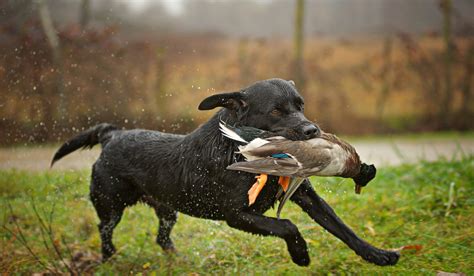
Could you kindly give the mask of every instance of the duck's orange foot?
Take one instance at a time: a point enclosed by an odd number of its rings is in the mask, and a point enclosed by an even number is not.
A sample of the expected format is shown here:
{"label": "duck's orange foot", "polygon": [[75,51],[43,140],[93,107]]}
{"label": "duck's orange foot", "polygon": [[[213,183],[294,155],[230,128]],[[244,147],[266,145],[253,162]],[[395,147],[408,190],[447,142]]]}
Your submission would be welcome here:
{"label": "duck's orange foot", "polygon": [[265,174],[261,174],[261,175],[254,177],[258,179],[257,180],[249,190],[248,192],[249,206],[253,204],[255,202],[258,195],[265,185],[267,181],[267,175]]}
{"label": "duck's orange foot", "polygon": [[280,176],[278,182],[281,186],[282,187],[284,192],[286,192],[288,188],[290,181],[291,178],[286,176]]}

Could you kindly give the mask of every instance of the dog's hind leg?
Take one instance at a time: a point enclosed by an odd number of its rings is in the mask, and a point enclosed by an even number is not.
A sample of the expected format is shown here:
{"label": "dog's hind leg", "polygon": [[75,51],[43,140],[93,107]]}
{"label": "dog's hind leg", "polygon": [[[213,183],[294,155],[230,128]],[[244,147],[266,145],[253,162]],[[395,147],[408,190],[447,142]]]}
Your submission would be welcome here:
{"label": "dog's hind leg", "polygon": [[279,219],[267,217],[257,214],[242,212],[238,212],[236,213],[226,214],[226,220],[229,226],[241,230],[255,234],[266,236],[276,236],[285,240],[289,252],[294,262],[301,266],[305,266],[309,265],[310,260],[308,255],[307,246],[297,227],[290,221],[286,219]]}
{"label": "dog's hind leg", "polygon": [[100,222],[98,226],[102,243],[102,256],[103,260],[106,260],[114,254],[116,250],[113,244],[112,239],[114,228],[117,226],[121,219],[125,208],[136,203],[139,197],[135,191],[130,191],[129,186],[125,181],[110,177],[105,177],[104,173],[98,174],[94,168],[93,170],[90,197],[98,215]]}
{"label": "dog's hind leg", "polygon": [[102,258],[104,261],[110,258],[116,251],[114,244],[113,246],[112,238],[114,229],[120,221],[122,216],[123,212],[118,212],[110,213],[104,212],[100,209],[96,208],[98,214],[100,219],[100,222],[98,226],[100,233],[101,240],[102,244]]}
{"label": "dog's hind leg", "polygon": [[294,194],[291,199],[293,201],[297,204],[319,224],[327,230],[345,243],[360,256],[367,261],[381,266],[388,265],[392,265],[396,264],[399,258],[399,253],[392,251],[388,251],[376,248],[360,238],[338,217],[330,206],[320,197],[316,194],[309,181],[305,180],[305,181]]}

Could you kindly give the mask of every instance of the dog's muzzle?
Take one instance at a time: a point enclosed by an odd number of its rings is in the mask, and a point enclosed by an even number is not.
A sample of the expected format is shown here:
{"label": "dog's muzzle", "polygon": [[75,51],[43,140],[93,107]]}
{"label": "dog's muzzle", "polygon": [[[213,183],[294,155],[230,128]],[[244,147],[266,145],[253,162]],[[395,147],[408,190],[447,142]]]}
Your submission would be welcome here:
{"label": "dog's muzzle", "polygon": [[306,139],[310,139],[315,138],[320,136],[321,132],[320,128],[317,126],[313,124],[310,124],[303,126],[302,131],[306,138]]}

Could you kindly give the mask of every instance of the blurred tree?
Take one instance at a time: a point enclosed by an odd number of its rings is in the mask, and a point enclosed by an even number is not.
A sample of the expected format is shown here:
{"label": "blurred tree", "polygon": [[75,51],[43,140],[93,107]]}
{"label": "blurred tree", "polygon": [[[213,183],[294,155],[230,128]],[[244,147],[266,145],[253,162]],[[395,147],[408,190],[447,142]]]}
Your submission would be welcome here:
{"label": "blurred tree", "polygon": [[433,122],[435,128],[439,128],[439,118],[440,102],[442,98],[442,75],[440,62],[441,58],[441,53],[433,53],[422,47],[413,37],[406,33],[400,33],[398,36],[402,45],[404,46],[407,57],[407,67],[413,72],[412,74],[417,80],[417,86],[416,91],[420,92],[418,98],[419,103],[419,108],[424,107],[424,112],[427,120]]}
{"label": "blurred tree", "polygon": [[452,84],[452,71],[451,73],[453,50],[453,44],[451,34],[451,13],[452,5],[451,0],[441,0],[440,5],[443,15],[443,35],[445,47],[444,60],[444,93],[443,98],[441,102],[441,106],[439,116],[445,127],[449,122],[451,107],[453,97]]}
{"label": "blurred tree", "polygon": [[[296,84],[299,88],[305,88],[305,81],[303,59],[304,34],[304,0],[296,0],[295,14],[294,33],[294,76]],[[304,93],[304,89],[300,90]]]}
{"label": "blurred tree", "polygon": [[382,85],[379,96],[376,102],[376,116],[379,120],[383,121],[383,114],[388,97],[390,93],[392,80],[391,76],[392,64],[392,39],[389,37],[387,37],[384,42],[382,53],[382,58],[383,66],[381,70],[381,75]]}
{"label": "blurred tree", "polygon": [[52,59],[55,72],[55,80],[54,89],[55,94],[59,96],[58,108],[59,118],[60,121],[64,121],[66,113],[66,105],[65,107],[67,101],[64,88],[63,64],[59,37],[53,25],[52,19],[47,4],[42,0],[36,0],[40,21],[48,43],[52,53]]}
{"label": "blurred tree", "polygon": [[155,102],[157,109],[158,113],[164,120],[167,117],[169,108],[168,107],[166,91],[166,69],[165,65],[166,53],[166,48],[162,47],[158,47],[156,55],[156,78],[155,87],[156,95]]}
{"label": "blurred tree", "polygon": [[90,20],[90,0],[81,0],[80,11],[80,24],[82,29],[86,28]]}
{"label": "blurred tree", "polygon": [[[459,116],[462,120],[466,120],[468,118],[469,110],[469,106],[471,102],[472,85],[473,77],[472,79],[474,64],[474,44],[470,44],[468,50],[467,55],[464,61],[464,71],[465,71],[461,89],[462,95],[462,99],[460,111],[460,116]],[[469,126],[468,122],[463,122],[464,125]]]}
{"label": "blurred tree", "polygon": [[238,61],[240,72],[240,79],[242,83],[249,83],[251,78],[251,67],[250,65],[251,61],[249,57],[249,52],[248,48],[249,46],[249,42],[247,38],[240,38],[238,44]]}

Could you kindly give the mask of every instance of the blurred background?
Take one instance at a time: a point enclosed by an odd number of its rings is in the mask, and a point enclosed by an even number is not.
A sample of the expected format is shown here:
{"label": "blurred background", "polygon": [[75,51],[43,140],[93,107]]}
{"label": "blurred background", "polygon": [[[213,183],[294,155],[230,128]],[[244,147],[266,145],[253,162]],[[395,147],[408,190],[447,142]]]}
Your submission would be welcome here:
{"label": "blurred background", "polygon": [[[448,275],[474,275],[474,106],[474,0],[0,0],[0,249],[0,272],[7,274],[109,274],[206,275],[211,274],[276,275],[337,274],[373,275]],[[145,128],[177,133],[189,133],[217,111],[198,111],[197,107],[204,98],[215,93],[237,91],[259,80],[276,77],[293,80],[305,100],[306,117],[320,125],[323,130],[342,136],[355,147],[363,162],[377,166],[377,178],[359,195],[353,195],[353,184],[336,178],[311,178],[312,185],[361,237],[382,248],[397,250],[404,245],[421,248],[403,258],[397,266],[378,268],[362,261],[342,243],[318,227],[291,202],[283,215],[299,226],[314,257],[310,269],[293,266],[282,242],[233,230],[222,222],[198,220],[181,214],[172,236],[180,253],[172,258],[151,244],[157,233],[155,214],[142,204],[127,211],[114,236],[118,252],[111,261],[100,264],[100,237],[94,226],[98,221],[87,192],[91,166],[100,154],[100,147],[71,154],[50,169],[51,159],[59,144],[80,131],[101,122],[108,122],[124,128]],[[265,214],[274,217],[275,210]]]}
{"label": "blurred background", "polygon": [[456,130],[474,130],[473,62],[474,48],[474,2],[470,0],[292,0],[221,0],[161,0],[1,0],[0,5],[0,145],[57,142],[80,130],[100,122],[110,122],[126,128],[140,127],[179,133],[190,132],[215,112],[199,112],[196,107],[204,97],[217,92],[238,90],[258,80],[276,77],[293,80],[306,101],[306,115],[326,130],[339,134],[356,135]]}

